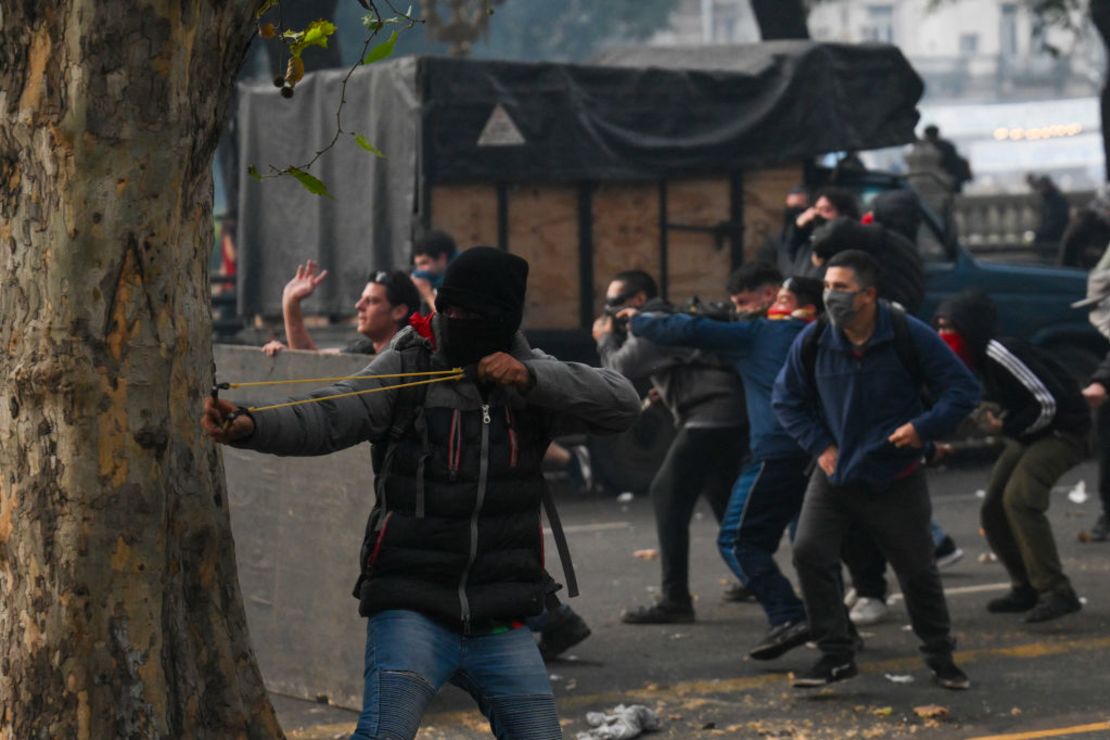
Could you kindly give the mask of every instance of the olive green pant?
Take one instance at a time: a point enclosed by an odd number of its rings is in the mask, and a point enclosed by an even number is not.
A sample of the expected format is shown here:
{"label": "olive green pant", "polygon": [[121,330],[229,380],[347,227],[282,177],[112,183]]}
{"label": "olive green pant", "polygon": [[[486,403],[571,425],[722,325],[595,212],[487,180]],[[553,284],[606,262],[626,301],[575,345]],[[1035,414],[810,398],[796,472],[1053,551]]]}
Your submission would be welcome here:
{"label": "olive green pant", "polygon": [[1078,435],[1055,433],[1028,445],[1010,440],[994,466],[981,513],[981,522],[991,548],[1008,571],[1015,588],[1033,588],[1039,593],[1071,590],[1070,582],[1063,572],[1051,527],[1047,516],[1052,488],[1062,475],[1081,461],[1085,452],[1086,440]]}

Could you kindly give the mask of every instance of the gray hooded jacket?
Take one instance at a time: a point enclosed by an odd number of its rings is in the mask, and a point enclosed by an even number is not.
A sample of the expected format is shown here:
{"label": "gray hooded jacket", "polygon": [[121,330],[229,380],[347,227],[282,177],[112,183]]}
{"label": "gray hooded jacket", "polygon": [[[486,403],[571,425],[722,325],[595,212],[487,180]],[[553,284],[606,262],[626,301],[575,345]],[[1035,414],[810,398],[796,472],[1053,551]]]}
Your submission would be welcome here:
{"label": "gray hooded jacket", "polygon": [[633,380],[648,378],[674,417],[677,426],[691,428],[747,427],[746,405],[742,383],[736,373],[722,364],[714,355],[689,348],[664,347],[633,335],[624,335],[613,332],[605,335],[598,342],[598,350],[603,366]]}

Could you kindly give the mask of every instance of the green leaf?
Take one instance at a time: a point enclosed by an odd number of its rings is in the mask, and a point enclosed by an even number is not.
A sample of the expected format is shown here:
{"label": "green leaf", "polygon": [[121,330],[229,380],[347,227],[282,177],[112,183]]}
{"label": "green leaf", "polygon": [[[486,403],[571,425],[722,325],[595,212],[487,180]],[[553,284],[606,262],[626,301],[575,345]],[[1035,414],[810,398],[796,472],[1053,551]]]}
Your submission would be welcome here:
{"label": "green leaf", "polygon": [[255,165],[250,165],[248,168],[248,174],[253,178],[259,181],[262,181],[262,176]]}
{"label": "green leaf", "polygon": [[305,30],[304,45],[309,46],[315,45],[326,48],[328,43],[328,38],[336,32],[337,28],[334,23],[326,20],[318,20],[311,23]]}
{"label": "green leaf", "polygon": [[376,147],[364,136],[360,134],[355,134],[354,137],[357,144],[362,148],[380,158],[384,158],[384,153]]}
{"label": "green leaf", "polygon": [[311,193],[333,199],[334,198],[328,191],[324,183],[307,172],[296,167],[290,167],[285,171],[293,177],[306,189]]}
{"label": "green leaf", "polygon": [[363,64],[371,64],[385,59],[389,57],[393,54],[395,44],[398,38],[398,31],[394,30],[386,41],[374,46],[363,60]]}
{"label": "green leaf", "polygon": [[287,30],[282,34],[283,38],[290,40],[289,51],[292,56],[299,57],[304,50],[311,46],[319,46],[327,49],[329,37],[334,34],[337,29],[335,25],[329,21],[320,19],[312,22],[302,31]]}

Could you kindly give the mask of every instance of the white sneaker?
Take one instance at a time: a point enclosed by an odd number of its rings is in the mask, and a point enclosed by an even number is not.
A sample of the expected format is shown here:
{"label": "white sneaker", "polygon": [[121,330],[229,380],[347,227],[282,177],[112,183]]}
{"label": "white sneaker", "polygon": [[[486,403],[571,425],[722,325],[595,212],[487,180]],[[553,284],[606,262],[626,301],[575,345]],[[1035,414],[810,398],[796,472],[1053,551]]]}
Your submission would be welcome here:
{"label": "white sneaker", "polygon": [[945,569],[962,560],[965,554],[963,550],[956,546],[954,550],[936,558],[936,564],[938,569]]}
{"label": "white sneaker", "polygon": [[844,597],[844,605],[849,608],[854,606],[858,599],[858,595],[856,590],[854,587],[849,589],[846,593]]}
{"label": "white sneaker", "polygon": [[858,626],[867,626],[876,624],[883,621],[888,617],[889,609],[884,600],[874,598],[860,597],[852,608],[849,615],[852,622]]}

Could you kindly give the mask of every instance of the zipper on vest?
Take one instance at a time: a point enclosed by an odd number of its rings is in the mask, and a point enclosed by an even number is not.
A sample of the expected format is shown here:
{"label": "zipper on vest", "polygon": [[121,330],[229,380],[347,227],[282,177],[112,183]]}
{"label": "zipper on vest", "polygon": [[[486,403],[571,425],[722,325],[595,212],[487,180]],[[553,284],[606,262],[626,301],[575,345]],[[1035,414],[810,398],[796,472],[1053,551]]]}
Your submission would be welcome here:
{"label": "zipper on vest", "polygon": [[478,486],[474,509],[471,517],[470,530],[470,543],[468,559],[461,576],[458,590],[464,634],[470,634],[471,627],[470,622],[471,617],[469,601],[465,592],[470,570],[476,559],[478,546],[478,530],[479,518],[485,497],[488,475],[489,440],[491,419],[489,404],[483,404],[481,408],[482,414],[482,429]]}

